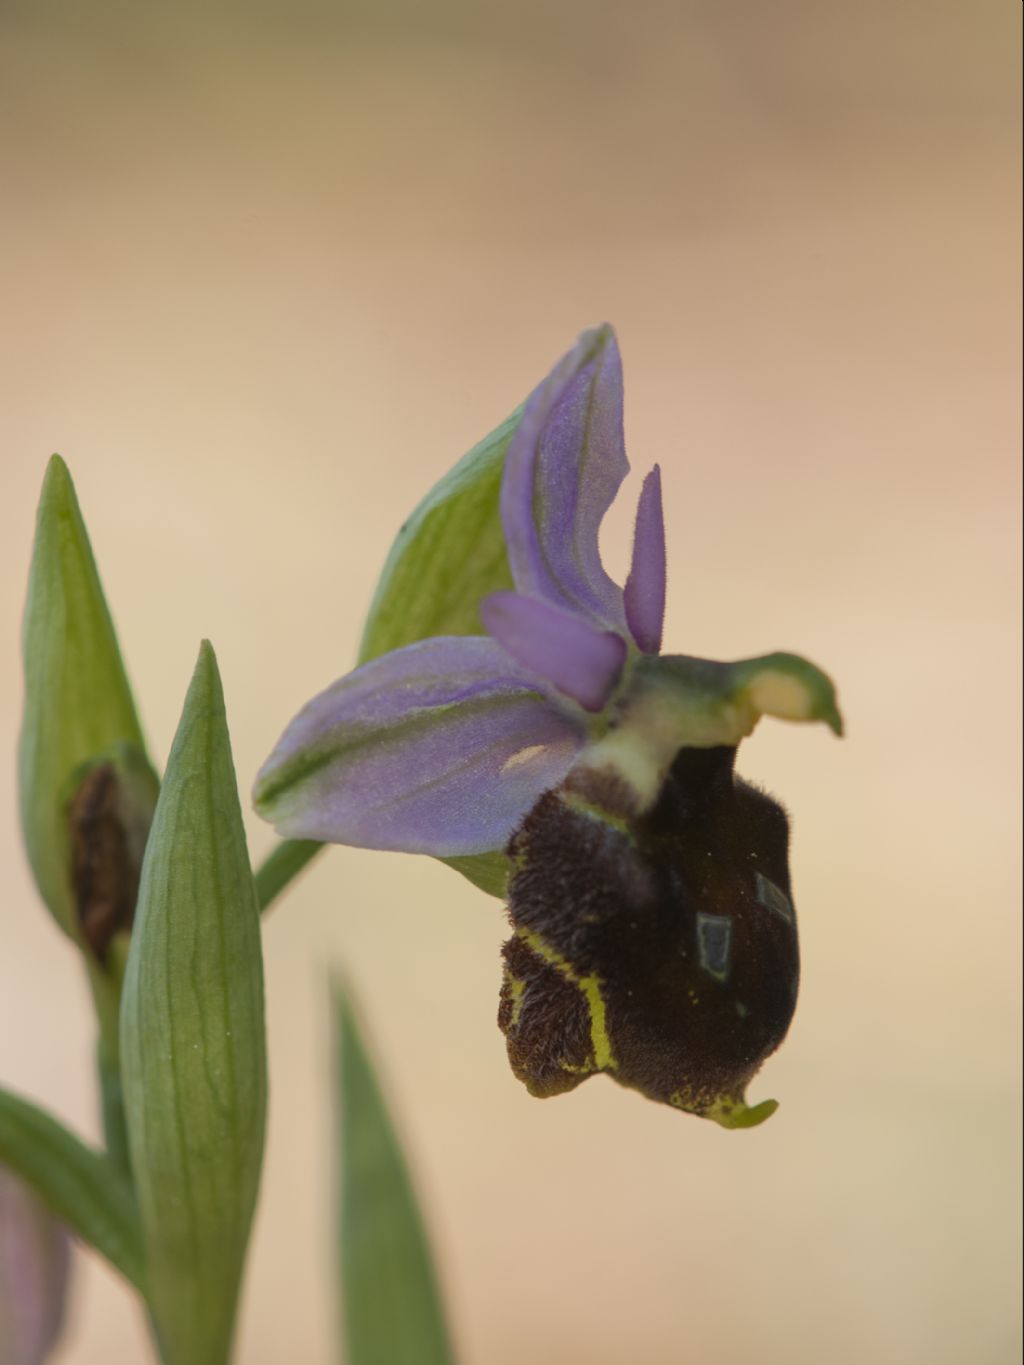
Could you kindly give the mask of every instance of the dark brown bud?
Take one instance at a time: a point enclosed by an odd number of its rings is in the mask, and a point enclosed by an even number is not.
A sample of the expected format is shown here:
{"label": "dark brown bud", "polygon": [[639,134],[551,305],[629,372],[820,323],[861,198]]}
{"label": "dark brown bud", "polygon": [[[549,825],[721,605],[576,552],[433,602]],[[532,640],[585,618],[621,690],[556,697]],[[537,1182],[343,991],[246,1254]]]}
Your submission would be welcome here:
{"label": "dark brown bud", "polygon": [[111,942],[117,934],[130,932],[136,906],[143,853],[156,798],[147,776],[140,782],[140,778],[111,759],[91,768],[77,786],[67,808],[71,840],[71,878],[81,935],[100,963],[105,963]]}
{"label": "dark brown bud", "polygon": [[599,1070],[653,1099],[735,1126],[751,1126],[775,1110],[773,1101],[748,1109],[743,1098],[748,1082],[785,1036],[795,1008],[799,971],[797,936],[788,869],[788,820],[780,804],[734,775],[735,748],[680,750],[654,808],[640,816],[630,815],[630,793],[611,771],[576,770],[562,787],[540,798],[509,845],[515,869],[509,886],[509,913],[515,933],[504,948],[505,972],[499,1016],[514,1073],[537,1095],[560,1094]]}

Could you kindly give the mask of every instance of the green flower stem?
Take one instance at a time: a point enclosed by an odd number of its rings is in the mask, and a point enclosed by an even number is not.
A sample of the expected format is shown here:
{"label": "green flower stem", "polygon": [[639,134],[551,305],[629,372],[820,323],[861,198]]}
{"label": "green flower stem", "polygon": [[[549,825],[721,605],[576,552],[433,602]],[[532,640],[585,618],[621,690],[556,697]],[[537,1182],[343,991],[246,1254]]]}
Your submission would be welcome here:
{"label": "green flower stem", "polygon": [[255,881],[258,901],[261,912],[266,911],[288,885],[326,845],[312,840],[285,840],[280,843],[263,861],[255,873]]}
{"label": "green flower stem", "polygon": [[96,1048],[96,1061],[102,1123],[107,1154],[118,1169],[128,1173],[130,1169],[122,1092],[119,1031],[120,1002],[124,965],[124,952],[111,953],[105,970],[84,946],[82,952],[92,994],[98,1029]]}
{"label": "green flower stem", "polygon": [[118,1168],[128,1172],[130,1168],[119,1055],[108,1038],[101,1035],[97,1041],[96,1063],[99,1082],[102,1124],[107,1155]]}

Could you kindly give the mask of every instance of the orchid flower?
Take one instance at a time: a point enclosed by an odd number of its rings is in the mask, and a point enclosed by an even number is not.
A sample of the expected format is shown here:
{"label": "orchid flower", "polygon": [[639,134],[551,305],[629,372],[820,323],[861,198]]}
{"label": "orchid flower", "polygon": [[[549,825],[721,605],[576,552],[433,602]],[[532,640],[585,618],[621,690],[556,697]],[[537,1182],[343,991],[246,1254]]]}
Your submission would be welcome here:
{"label": "orchid flower", "polygon": [[660,654],[667,579],[660,468],[648,472],[639,495],[631,566],[623,589],[604,572],[598,530],[629,468],[624,446],[621,361],[612,330],[587,332],[530,397],[507,452],[501,487],[501,519],[514,590],[491,593],[479,605],[485,635],[426,638],[363,665],[314,698],[293,720],[257,777],[256,810],[287,836],[450,857],[507,849],[513,861],[508,908],[515,933],[507,946],[500,1017],[514,1070],[534,1094],[557,1094],[598,1070],[659,1100],[732,1126],[749,1126],[771,1113],[773,1102],[746,1109],[745,1084],[786,1033],[795,1002],[797,957],[787,858],[788,826],[782,808],[732,775],[735,748],[764,714],[842,729],[832,683],[815,665],[786,652],[729,664]]}

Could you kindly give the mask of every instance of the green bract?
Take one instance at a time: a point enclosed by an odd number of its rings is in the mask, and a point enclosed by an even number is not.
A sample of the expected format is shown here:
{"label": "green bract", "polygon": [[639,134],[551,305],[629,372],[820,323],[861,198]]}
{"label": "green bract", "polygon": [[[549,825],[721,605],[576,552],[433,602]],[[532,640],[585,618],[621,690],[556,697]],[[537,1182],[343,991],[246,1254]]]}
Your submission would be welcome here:
{"label": "green bract", "polygon": [[436,635],[480,634],[479,602],[486,593],[509,587],[512,583],[500,518],[499,500],[506,450],[522,416],[519,409],[473,448],[452,470],[429,491],[400,529],[382,571],[367,618],[358,657],[360,664],[410,643]]}
{"label": "green bract", "polygon": [[211,646],[203,644],[172,749],[146,852],[121,1010],[122,1067],[129,1146],[147,1256],[150,1306],[165,1365],[223,1365],[230,1348],[238,1293],[260,1174],[266,1113],[266,1069],[259,911],[246,847],[218,671]]}
{"label": "green bract", "polygon": [[339,1256],[342,1282],[343,1327],[348,1365],[449,1365],[453,1358],[427,1240],[406,1166],[374,1073],[344,993],[336,987],[334,1001],[340,1141],[340,1197],[338,1223]]}
{"label": "green bract", "polygon": [[71,882],[71,843],[69,807],[79,783],[91,766],[106,758],[129,769],[141,782],[143,806],[154,801],[157,781],[145,757],[145,745],[112,623],[69,472],[59,456],[51,457],[40,500],[23,629],[25,703],[19,749],[19,780],[22,823],[29,859],[42,897],[60,925],[76,939],[80,936]]}

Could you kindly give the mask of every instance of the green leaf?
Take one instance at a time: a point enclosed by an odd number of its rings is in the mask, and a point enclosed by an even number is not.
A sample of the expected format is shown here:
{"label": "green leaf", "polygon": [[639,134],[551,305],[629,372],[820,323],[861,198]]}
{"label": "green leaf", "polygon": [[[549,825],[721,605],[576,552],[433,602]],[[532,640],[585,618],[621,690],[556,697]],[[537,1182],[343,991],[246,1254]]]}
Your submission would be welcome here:
{"label": "green leaf", "polygon": [[79,937],[70,878],[71,850],[68,806],[76,777],[90,761],[113,752],[133,753],[148,772],[154,798],[156,781],[145,757],[145,745],[112,623],[69,472],[56,454],[49,463],[41,494],[23,627],[25,701],[19,748],[19,781],[22,824],[29,860],[42,897],[61,926],[74,937]]}
{"label": "green leaf", "polygon": [[46,1206],[80,1238],[99,1252],[136,1287],[144,1286],[144,1258],[137,1210],[129,1181],[109,1158],[87,1146],[52,1117],[28,1101],[0,1089],[0,1160],[35,1190]]}
{"label": "green leaf", "polygon": [[229,1354],[239,1289],[259,1181],[266,1115],[266,1064],[259,912],[242,823],[220,681],[212,647],[203,643],[170,756],[147,847],[125,979],[121,1016],[122,1075],[130,1154],[147,1252],[150,1307],[166,1365],[223,1365]]}
{"label": "green leaf", "polygon": [[453,1358],[428,1242],[402,1152],[349,1004],[340,986],[334,989],[336,1080],[339,1101],[340,1191],[338,1238],[344,1315],[343,1327],[348,1365],[449,1365]]}

